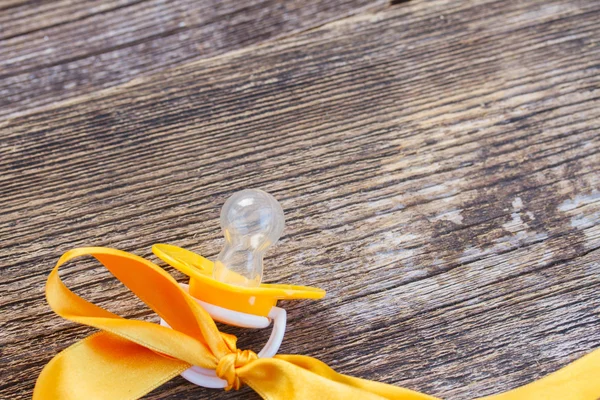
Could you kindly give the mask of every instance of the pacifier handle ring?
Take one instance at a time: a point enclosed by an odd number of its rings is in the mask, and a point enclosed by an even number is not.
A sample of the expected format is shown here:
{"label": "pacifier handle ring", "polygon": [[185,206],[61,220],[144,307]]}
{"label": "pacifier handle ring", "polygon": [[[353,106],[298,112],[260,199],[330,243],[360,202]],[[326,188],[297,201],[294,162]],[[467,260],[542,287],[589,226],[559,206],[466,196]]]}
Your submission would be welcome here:
{"label": "pacifier handle ring", "polygon": [[270,336],[267,342],[261,351],[257,354],[259,358],[271,358],[276,355],[283,340],[286,328],[287,314],[285,309],[273,306],[267,316],[273,321],[273,328]]}
{"label": "pacifier handle ring", "polygon": [[[263,328],[269,326],[271,319],[273,322],[273,326],[270,337],[261,351],[257,354],[259,358],[270,358],[276,355],[281,344],[285,333],[287,318],[286,310],[278,307],[272,307],[267,317],[263,317],[226,309],[195,299],[214,319],[227,324],[235,326],[255,328]],[[192,366],[180,374],[183,378],[196,385],[208,388],[225,388],[228,382],[216,376],[215,370]],[[160,326],[170,327],[161,317]],[[188,285],[180,284],[187,291]]]}
{"label": "pacifier handle ring", "polygon": [[[258,358],[271,358],[276,354],[281,344],[285,332],[286,322],[286,312],[283,308],[273,307],[268,317],[273,319],[273,328],[268,342],[258,354]],[[215,370],[203,368],[197,366],[193,366],[181,373],[182,377],[195,385],[210,388],[220,389],[227,387],[227,381],[216,376]]]}

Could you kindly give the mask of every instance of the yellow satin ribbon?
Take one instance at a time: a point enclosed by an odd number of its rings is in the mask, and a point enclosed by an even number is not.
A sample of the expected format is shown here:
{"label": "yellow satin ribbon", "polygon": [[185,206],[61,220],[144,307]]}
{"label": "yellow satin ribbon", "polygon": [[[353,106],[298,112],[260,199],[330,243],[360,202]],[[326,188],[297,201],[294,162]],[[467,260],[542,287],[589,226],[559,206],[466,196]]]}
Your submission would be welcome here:
{"label": "yellow satin ribbon", "polygon": [[[109,248],[91,247],[71,250],[62,256],[48,278],[46,289],[46,297],[52,309],[63,318],[100,329],[99,333],[94,334],[62,351],[45,366],[36,383],[32,399],[81,400],[107,399],[116,400],[137,399],[176,376],[193,365],[216,370],[217,376],[229,382],[226,390],[237,389],[244,383],[251,387],[265,399],[376,399],[421,400],[434,397],[403,388],[340,374],[314,358],[296,355],[278,355],[274,358],[258,358],[253,351],[236,349],[236,337],[220,332],[210,316],[169,274],[153,263],[129,253]],[[170,325],[171,329],[149,322],[125,319],[85,300],[70,291],[59,278],[58,268],[67,261],[83,255],[92,255],[144,302]],[[482,398],[488,400],[595,400],[600,398],[600,350],[596,350],[553,374],[530,384],[501,394]]]}

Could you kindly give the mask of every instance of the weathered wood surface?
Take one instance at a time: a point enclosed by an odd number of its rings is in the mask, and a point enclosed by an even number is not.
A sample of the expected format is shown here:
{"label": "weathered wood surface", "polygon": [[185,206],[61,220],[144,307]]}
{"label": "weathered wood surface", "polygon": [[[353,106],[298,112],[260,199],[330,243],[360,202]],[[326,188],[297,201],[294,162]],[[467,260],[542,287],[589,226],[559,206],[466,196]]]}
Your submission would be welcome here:
{"label": "weathered wood surface", "polygon": [[[318,302],[288,302],[289,327],[281,352],[314,355],[341,372],[400,385],[449,399],[466,399],[509,389],[545,375],[599,346],[600,228],[600,3],[595,1],[414,1],[375,12],[365,12],[288,38],[180,66],[107,90],[19,115],[2,123],[0,236],[2,380],[0,398],[29,398],[37,373],[54,354],[92,331],[61,320],[50,311],[42,296],[45,277],[62,252],[83,245],[112,246],[154,259],[149,248],[155,242],[175,243],[213,258],[222,245],[218,225],[219,207],[233,191],[260,186],[281,200],[288,220],[283,239],[267,258],[266,281],[311,284],[328,290],[328,298]],[[129,318],[155,318],[96,264],[82,260],[65,266],[64,278],[78,293]],[[147,398],[257,398],[248,388],[236,393],[199,389],[177,377]],[[240,331],[242,346],[256,349],[266,341],[267,331]]]}
{"label": "weathered wood surface", "polygon": [[167,67],[215,55],[303,30],[368,9],[379,9],[386,4],[386,0],[348,0],[336,2],[317,0],[298,0],[282,2],[270,0],[237,1],[227,0],[198,1],[194,0],[140,0],[80,1],[62,0],[36,3],[24,2],[15,4],[0,12],[0,116],[15,114],[23,109],[42,106],[120,84]]}

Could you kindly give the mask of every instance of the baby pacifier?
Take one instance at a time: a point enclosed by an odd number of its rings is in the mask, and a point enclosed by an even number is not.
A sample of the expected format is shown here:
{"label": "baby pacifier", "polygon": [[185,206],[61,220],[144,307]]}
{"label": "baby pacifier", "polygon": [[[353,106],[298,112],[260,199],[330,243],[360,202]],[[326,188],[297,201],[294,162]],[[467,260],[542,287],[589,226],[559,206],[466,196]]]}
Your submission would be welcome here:
{"label": "baby pacifier", "polygon": [[[273,322],[272,332],[266,344],[258,354],[259,359],[273,357],[277,352],[282,342],[286,326],[286,311],[276,306],[278,300],[305,299],[319,299],[325,296],[325,291],[314,287],[279,284],[261,284],[263,272],[263,258],[267,249],[277,242],[284,229],[284,215],[281,206],[273,196],[261,190],[247,189],[236,193],[225,202],[221,212],[220,221],[225,240],[225,245],[214,262],[188,250],[170,244],[155,244],[152,249],[154,254],[168,264],[190,277],[190,284],[182,286],[211,316],[214,320],[230,325],[245,328],[266,328]],[[228,382],[217,377],[214,370],[194,366],[180,374],[187,380],[197,385],[210,388],[225,388]],[[168,326],[162,319],[161,325]]]}

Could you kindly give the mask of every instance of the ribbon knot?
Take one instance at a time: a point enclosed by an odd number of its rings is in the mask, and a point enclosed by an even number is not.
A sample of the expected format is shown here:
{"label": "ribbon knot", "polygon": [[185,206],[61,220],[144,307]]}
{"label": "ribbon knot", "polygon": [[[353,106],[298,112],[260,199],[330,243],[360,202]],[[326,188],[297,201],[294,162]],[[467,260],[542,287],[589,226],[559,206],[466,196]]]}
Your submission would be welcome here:
{"label": "ribbon knot", "polygon": [[236,349],[236,351],[226,355],[219,360],[216,370],[216,375],[220,378],[227,381],[228,385],[225,389],[227,391],[233,389],[238,390],[243,385],[237,374],[236,369],[244,366],[259,358],[256,353],[250,350],[242,350]]}

